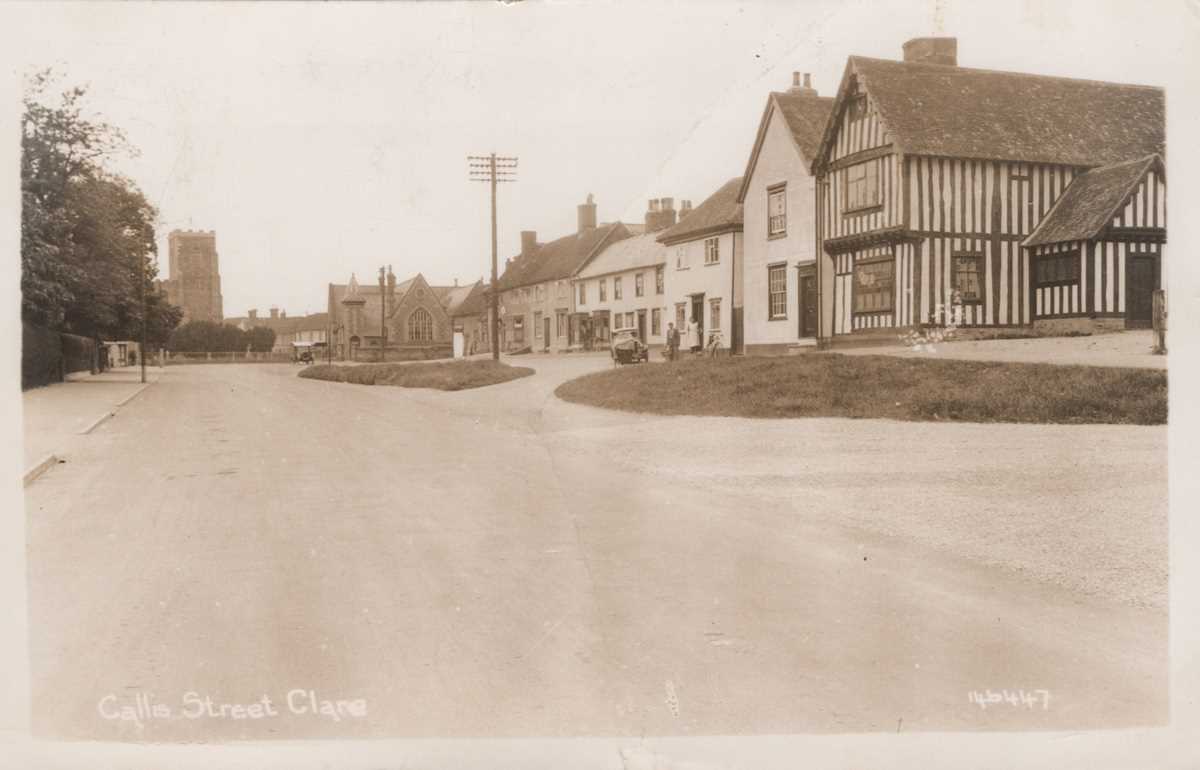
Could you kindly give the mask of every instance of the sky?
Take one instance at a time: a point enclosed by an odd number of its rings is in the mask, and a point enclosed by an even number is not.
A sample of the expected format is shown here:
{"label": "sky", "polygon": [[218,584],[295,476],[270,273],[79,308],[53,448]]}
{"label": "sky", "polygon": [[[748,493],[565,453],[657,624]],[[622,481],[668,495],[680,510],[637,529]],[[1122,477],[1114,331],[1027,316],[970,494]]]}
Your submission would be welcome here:
{"label": "sky", "polygon": [[373,279],[380,265],[391,265],[401,280],[420,271],[432,284],[475,281],[490,272],[489,186],[468,180],[467,155],[492,152],[519,157],[518,182],[501,186],[499,196],[500,260],[519,251],[520,230],[535,230],[543,243],[574,231],[577,205],[593,193],[601,221],[641,222],[650,197],[701,200],[744,169],[769,90],[786,90],[793,71],[810,72],[820,94],[834,95],[849,54],[899,59],[904,40],[935,33],[957,36],[960,65],[1165,86],[1170,110],[1186,47],[1200,24],[1200,3],[1190,0],[1135,3],[1101,0],[974,2],[947,0],[811,1],[784,2],[691,2],[295,4],[275,3],[67,4],[8,7],[5,61],[13,75],[53,66],[65,85],[86,84],[93,114],[123,129],[140,154],[113,164],[136,182],[159,211],[160,265],[166,278],[166,234],[175,227],[216,230],[226,317],[277,306],[292,315],[325,310],[327,284]]}

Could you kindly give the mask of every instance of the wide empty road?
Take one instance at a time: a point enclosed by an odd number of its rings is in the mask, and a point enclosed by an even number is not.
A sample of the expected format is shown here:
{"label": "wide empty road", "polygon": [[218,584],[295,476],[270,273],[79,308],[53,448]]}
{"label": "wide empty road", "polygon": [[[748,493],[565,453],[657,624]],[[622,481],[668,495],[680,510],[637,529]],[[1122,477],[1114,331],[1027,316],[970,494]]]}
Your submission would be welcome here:
{"label": "wide empty road", "polygon": [[[639,417],[561,403],[552,394],[557,382],[609,364],[596,357],[530,358],[536,376],[479,391],[446,393],[316,382],[280,365],[174,366],[27,491],[34,723],[40,736],[155,741],[357,736],[557,736],[1074,728],[1159,724],[1167,719],[1165,428],[946,425],[834,420],[765,421]],[[1144,543],[1095,529],[1131,518]]]}

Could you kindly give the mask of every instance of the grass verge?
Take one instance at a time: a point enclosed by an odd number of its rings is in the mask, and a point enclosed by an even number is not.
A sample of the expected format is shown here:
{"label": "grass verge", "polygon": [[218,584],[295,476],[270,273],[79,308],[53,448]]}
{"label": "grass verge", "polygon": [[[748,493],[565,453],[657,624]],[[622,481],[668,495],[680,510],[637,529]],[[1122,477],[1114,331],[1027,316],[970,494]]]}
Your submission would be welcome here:
{"label": "grass verge", "polygon": [[1162,370],[1018,363],[906,359],[887,356],[845,356],[838,354],[808,354],[781,358],[742,357],[687,360],[679,362],[617,368],[581,377],[558,386],[555,394],[566,401],[619,410],[655,414],[770,418],[791,417],[835,417],[930,421],[1085,424],[1164,424],[1167,419],[1167,377]]}
{"label": "grass verge", "polygon": [[527,367],[515,367],[489,360],[451,361],[431,363],[399,364],[391,363],[354,365],[350,366],[320,364],[307,367],[299,372],[300,377],[339,382],[368,385],[386,385],[413,388],[428,388],[449,391],[477,388],[501,383],[531,375],[534,370]]}

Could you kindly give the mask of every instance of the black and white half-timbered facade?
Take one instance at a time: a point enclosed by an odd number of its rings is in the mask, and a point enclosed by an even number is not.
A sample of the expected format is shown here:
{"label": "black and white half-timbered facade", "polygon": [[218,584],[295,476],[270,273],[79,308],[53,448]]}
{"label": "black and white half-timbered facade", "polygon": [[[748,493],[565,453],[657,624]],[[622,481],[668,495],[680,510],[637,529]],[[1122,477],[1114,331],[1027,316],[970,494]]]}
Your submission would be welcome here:
{"label": "black and white half-timbered facade", "polygon": [[850,57],[813,168],[817,190],[817,241],[821,246],[821,339],[887,333],[928,324],[948,324],[983,331],[1072,320],[1083,325],[1139,325],[1160,282],[1165,226],[1164,93],[1158,88],[957,67],[957,44],[953,38],[919,38],[904,44],[904,61]]}

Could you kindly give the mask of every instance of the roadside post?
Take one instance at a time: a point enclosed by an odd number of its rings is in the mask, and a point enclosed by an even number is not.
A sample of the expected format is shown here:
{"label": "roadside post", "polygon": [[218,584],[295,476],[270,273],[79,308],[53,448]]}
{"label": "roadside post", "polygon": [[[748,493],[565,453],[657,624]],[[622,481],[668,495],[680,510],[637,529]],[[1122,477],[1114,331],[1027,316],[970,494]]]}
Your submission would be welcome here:
{"label": "roadside post", "polygon": [[1153,291],[1153,307],[1152,311],[1154,338],[1154,353],[1160,355],[1166,354],[1167,350],[1166,345],[1167,314],[1165,296],[1165,290],[1160,289]]}

